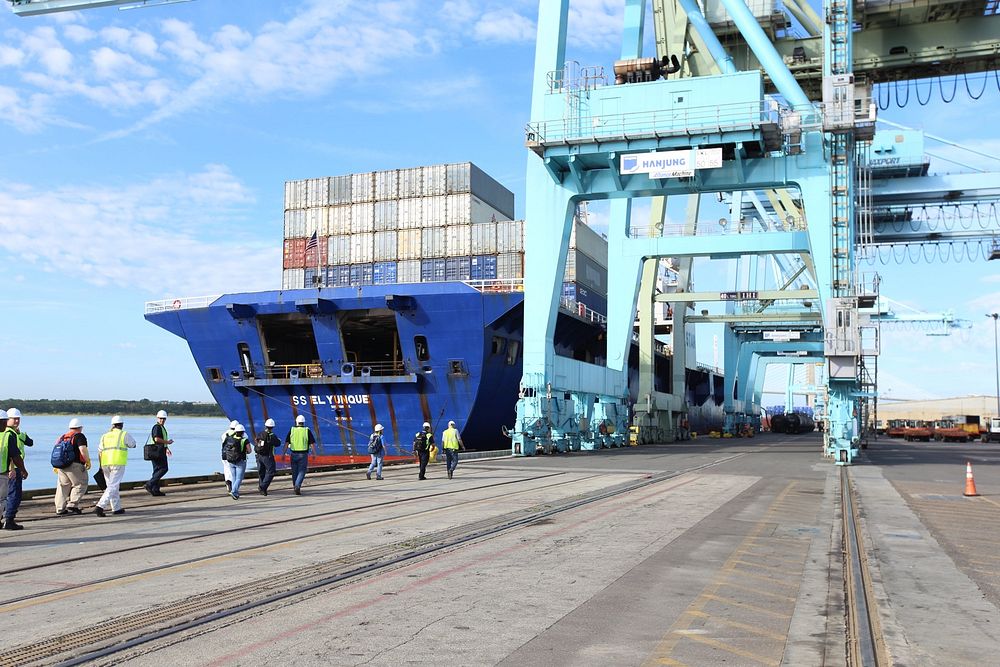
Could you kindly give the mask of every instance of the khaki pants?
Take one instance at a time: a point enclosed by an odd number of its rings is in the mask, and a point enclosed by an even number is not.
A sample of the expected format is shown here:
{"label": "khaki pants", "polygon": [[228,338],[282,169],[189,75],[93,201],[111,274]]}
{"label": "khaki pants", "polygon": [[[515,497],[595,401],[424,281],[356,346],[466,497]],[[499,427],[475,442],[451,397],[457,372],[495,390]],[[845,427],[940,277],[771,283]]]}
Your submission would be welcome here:
{"label": "khaki pants", "polygon": [[83,464],[79,462],[74,462],[65,468],[57,469],[58,481],[55,496],[55,506],[57,511],[78,507],[80,501],[88,489],[88,478],[86,470]]}

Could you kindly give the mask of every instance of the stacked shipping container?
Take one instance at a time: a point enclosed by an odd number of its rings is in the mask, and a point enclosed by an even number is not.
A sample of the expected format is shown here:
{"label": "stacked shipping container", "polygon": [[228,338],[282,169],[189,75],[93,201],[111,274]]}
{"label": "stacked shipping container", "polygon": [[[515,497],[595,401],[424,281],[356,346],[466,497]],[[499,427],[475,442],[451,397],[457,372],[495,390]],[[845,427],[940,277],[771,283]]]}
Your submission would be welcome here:
{"label": "stacked shipping container", "polygon": [[[333,287],[455,280],[522,279],[524,274],[524,221],[511,220],[514,212],[513,194],[470,162],[286,182],[285,189],[284,241],[282,289],[322,286]],[[607,242],[583,224],[575,224],[564,284],[564,297],[578,299],[595,310],[606,293]]]}

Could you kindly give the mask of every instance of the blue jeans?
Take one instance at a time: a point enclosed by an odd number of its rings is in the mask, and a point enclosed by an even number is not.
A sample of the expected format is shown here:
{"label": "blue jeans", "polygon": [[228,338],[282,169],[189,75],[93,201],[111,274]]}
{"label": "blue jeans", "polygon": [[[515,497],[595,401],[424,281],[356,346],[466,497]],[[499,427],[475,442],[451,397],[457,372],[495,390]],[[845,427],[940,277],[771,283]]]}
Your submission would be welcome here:
{"label": "blue jeans", "polygon": [[370,466],[368,467],[367,472],[369,474],[375,470],[378,478],[382,477],[384,454],[377,455],[372,453]]}
{"label": "blue jeans", "polygon": [[246,468],[246,459],[244,459],[238,463],[225,462],[229,469],[232,486],[232,495],[238,498],[240,487],[244,477]]}
{"label": "blue jeans", "polygon": [[23,479],[20,470],[15,468],[15,477],[9,480],[9,484],[6,496],[6,507],[4,516],[4,520],[12,522],[17,512],[22,500]]}
{"label": "blue jeans", "polygon": [[302,486],[306,473],[308,465],[308,451],[292,451],[290,454],[290,460],[292,475],[293,487],[297,489]]}
{"label": "blue jeans", "polygon": [[160,492],[160,480],[165,476],[168,471],[168,460],[166,455],[151,460],[153,470],[151,478],[147,484],[147,488],[154,492]]}
{"label": "blue jeans", "polygon": [[257,455],[258,470],[259,480],[258,485],[260,489],[267,490],[275,474],[275,460],[274,456]]}
{"label": "blue jeans", "polygon": [[459,450],[455,449],[445,449],[447,472],[453,472],[457,468],[458,462],[458,456]]}

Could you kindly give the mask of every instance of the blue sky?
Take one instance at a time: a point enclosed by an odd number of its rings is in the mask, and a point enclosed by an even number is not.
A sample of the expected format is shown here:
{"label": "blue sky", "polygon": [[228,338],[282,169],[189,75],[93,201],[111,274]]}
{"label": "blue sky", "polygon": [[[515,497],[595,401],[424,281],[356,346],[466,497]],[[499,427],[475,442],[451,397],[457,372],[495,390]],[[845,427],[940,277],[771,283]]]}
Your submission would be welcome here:
{"label": "blue sky", "polygon": [[[523,126],[528,119],[536,5],[533,0],[242,2],[198,0],[135,11],[97,10],[22,19],[0,9],[0,287],[7,324],[0,333],[0,395],[33,398],[134,398],[202,400],[210,399],[183,341],[143,321],[143,304],[147,300],[274,288],[279,285],[284,180],[470,159],[513,190],[523,213],[524,167]],[[903,398],[993,392],[991,323],[982,315],[1000,307],[1000,274],[995,263],[883,266],[884,291],[897,300],[927,311],[951,309],[975,322],[973,330],[946,339],[910,333],[886,333],[882,383]],[[885,111],[885,117],[999,153],[998,131],[981,123],[1000,98],[994,86],[976,103],[960,92],[953,103]],[[610,63],[617,57],[622,3],[610,0],[574,1],[570,55],[585,64]],[[711,362],[711,337],[700,345],[701,361]]]}

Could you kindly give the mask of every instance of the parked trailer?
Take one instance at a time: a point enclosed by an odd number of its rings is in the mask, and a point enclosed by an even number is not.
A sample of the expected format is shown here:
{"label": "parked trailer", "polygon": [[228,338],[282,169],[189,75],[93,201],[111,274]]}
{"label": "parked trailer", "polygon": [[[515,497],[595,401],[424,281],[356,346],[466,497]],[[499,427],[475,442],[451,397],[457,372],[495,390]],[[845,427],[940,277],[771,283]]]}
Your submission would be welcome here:
{"label": "parked trailer", "polygon": [[1000,442],[1000,417],[989,418],[987,430],[981,434],[981,442],[985,443],[994,442]]}

